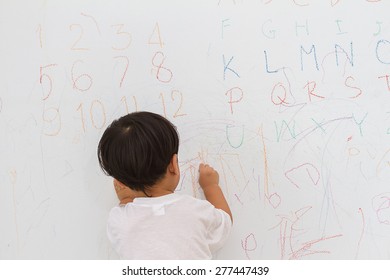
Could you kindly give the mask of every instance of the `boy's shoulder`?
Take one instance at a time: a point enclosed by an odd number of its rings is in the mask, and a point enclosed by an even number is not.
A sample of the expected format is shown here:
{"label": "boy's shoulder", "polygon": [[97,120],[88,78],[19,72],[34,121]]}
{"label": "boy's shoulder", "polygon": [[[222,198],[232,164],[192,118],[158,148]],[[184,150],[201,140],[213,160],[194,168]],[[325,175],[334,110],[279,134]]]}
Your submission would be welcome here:
{"label": "boy's shoulder", "polygon": [[209,201],[205,199],[199,198],[186,194],[180,194],[181,199],[182,203],[186,205],[190,208],[193,208],[196,211],[203,211],[201,210],[213,211],[217,210],[214,205],[212,205]]}
{"label": "boy's shoulder", "polygon": [[196,208],[198,207],[207,208],[211,207],[214,208],[214,206],[208,201],[204,199],[198,198],[188,194],[176,193],[160,197],[150,198],[151,199],[146,198],[146,199],[135,200],[136,204],[141,204],[143,200],[144,201],[150,201],[151,204],[155,204],[159,205],[164,204],[166,205],[171,204],[175,204],[175,203],[189,206],[190,205],[191,205]]}
{"label": "boy's shoulder", "polygon": [[215,208],[211,203],[204,199],[199,198],[186,194],[182,194],[175,193],[159,197],[149,197],[135,198],[132,202],[115,206],[110,210],[115,212],[127,209],[140,207],[161,205],[180,204],[185,205],[192,208]]}

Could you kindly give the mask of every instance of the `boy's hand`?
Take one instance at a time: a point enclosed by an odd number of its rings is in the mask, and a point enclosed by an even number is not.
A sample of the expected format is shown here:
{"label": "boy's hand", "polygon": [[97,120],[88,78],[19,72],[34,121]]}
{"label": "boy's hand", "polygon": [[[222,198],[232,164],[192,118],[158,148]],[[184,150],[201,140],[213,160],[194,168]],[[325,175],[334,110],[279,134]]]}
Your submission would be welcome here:
{"label": "boy's hand", "polygon": [[210,166],[206,164],[199,164],[199,183],[203,191],[206,198],[215,208],[220,209],[226,212],[230,217],[233,222],[232,214],[228,204],[219,185],[219,173]]}
{"label": "boy's hand", "polygon": [[129,188],[117,180],[115,178],[113,181],[115,191],[116,191],[117,196],[120,201],[120,204],[125,204],[129,202],[132,202],[135,197],[136,197],[134,191],[133,191]]}
{"label": "boy's hand", "polygon": [[217,171],[207,164],[200,164],[199,167],[199,183],[201,187],[203,190],[208,187],[211,186],[218,186],[219,184],[219,175]]}

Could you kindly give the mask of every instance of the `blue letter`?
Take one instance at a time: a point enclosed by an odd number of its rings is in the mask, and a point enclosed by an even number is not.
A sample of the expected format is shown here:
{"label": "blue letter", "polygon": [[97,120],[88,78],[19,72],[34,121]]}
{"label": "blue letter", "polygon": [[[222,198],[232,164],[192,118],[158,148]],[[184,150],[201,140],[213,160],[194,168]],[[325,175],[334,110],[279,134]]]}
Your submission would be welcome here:
{"label": "blue letter", "polygon": [[353,46],[352,41],[350,44],[351,48],[351,52],[350,50],[351,56],[349,57],[346,51],[338,45],[336,44],[335,43],[335,47],[336,63],[338,67],[339,65],[338,52],[338,48],[343,52],[344,52],[352,67],[353,65],[354,67],[353,62]]}
{"label": "blue letter", "polygon": [[265,58],[266,68],[267,73],[276,73],[279,71],[277,70],[269,70],[268,65],[268,58],[267,53],[268,52],[264,51]]}
{"label": "blue letter", "polygon": [[229,66],[234,57],[232,56],[227,64],[226,63],[224,55],[223,55],[224,71],[224,79],[225,81],[226,71],[226,70],[230,70],[232,72],[238,77],[240,77],[238,73],[231,68]]}
{"label": "blue letter", "polygon": [[311,54],[313,50],[314,56],[316,67],[316,69],[319,70],[319,68],[317,60],[315,47],[313,44],[309,52],[306,51],[303,47],[302,45],[301,47],[301,51],[300,49],[301,57],[301,69],[303,72],[303,51],[307,54]]}
{"label": "blue letter", "polygon": [[[380,44],[390,44],[390,41],[385,40],[382,40],[378,41],[376,48],[376,56],[378,60],[379,61],[384,64],[390,64],[390,61],[387,62],[380,59],[378,51]],[[390,54],[390,50],[389,48],[389,52]]]}

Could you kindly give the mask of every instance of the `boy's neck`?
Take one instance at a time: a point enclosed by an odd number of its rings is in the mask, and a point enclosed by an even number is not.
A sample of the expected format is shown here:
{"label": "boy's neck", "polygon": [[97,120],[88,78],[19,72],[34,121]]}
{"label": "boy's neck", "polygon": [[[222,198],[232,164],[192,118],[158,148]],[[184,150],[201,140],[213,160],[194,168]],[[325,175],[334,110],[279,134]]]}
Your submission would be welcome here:
{"label": "boy's neck", "polygon": [[134,199],[137,198],[158,197],[171,194],[175,192],[174,191],[176,187],[171,187],[170,185],[158,184],[157,184],[152,187],[144,192],[142,191],[132,191],[127,195],[121,198],[120,203],[121,205],[133,202]]}

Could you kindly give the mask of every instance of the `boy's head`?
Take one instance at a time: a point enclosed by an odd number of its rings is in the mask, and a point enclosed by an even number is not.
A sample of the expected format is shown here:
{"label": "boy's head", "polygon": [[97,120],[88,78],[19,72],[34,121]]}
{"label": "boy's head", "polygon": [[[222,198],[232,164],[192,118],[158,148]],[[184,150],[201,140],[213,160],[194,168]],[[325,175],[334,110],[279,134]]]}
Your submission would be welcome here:
{"label": "boy's head", "polygon": [[143,192],[163,178],[166,173],[169,164],[173,156],[178,153],[179,143],[179,138],[175,126],[165,118],[157,114],[149,112],[134,112],[113,121],[105,131],[102,136],[98,146],[98,155],[99,163],[104,172],[136,191],[143,191]]}

